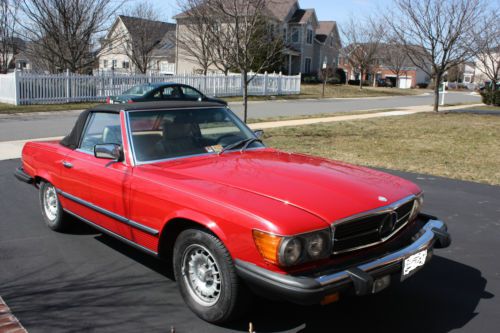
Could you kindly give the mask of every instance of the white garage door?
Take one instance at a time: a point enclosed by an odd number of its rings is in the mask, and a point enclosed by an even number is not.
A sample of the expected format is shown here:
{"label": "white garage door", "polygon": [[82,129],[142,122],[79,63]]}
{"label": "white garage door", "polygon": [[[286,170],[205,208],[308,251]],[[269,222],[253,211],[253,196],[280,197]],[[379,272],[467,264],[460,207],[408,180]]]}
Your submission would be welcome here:
{"label": "white garage door", "polygon": [[411,88],[412,80],[412,78],[410,77],[400,77],[399,80],[399,88],[406,89],[407,89]]}

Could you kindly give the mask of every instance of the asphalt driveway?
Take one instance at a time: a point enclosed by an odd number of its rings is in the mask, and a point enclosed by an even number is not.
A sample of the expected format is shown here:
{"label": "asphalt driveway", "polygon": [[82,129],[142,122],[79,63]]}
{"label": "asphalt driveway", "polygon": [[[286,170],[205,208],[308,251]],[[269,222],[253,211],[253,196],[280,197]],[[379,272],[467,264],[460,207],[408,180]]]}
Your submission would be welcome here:
{"label": "asphalt driveway", "polygon": [[159,261],[133,249],[82,224],[71,234],[54,233],[44,226],[38,207],[38,192],[32,187],[17,181],[11,174],[20,160],[0,161],[0,295],[29,332],[168,332],[173,325],[177,332],[246,332],[249,320],[253,322],[257,332],[330,332],[334,331],[415,332],[496,332],[500,326],[500,263],[500,187],[405,173],[396,173],[418,183],[425,191],[425,211],[447,221],[454,242],[450,248],[436,251],[430,264],[408,281],[375,295],[361,298],[346,299],[329,306],[300,307],[284,303],[258,301],[249,315],[239,322],[223,327],[207,324],[192,314],[184,304],[168,269]]}

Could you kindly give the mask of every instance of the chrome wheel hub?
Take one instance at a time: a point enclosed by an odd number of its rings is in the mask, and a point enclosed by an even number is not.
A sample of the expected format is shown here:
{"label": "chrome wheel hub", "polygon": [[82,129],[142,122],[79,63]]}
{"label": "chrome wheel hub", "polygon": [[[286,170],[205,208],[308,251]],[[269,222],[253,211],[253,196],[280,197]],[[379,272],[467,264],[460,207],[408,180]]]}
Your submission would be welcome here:
{"label": "chrome wheel hub", "polygon": [[210,306],[216,303],[220,297],[222,281],[218,265],[213,255],[204,247],[200,245],[189,245],[183,253],[182,262],[182,275],[188,291],[194,300],[201,305],[206,306]]}
{"label": "chrome wheel hub", "polygon": [[58,201],[57,194],[54,187],[52,186],[47,186],[43,195],[43,205],[44,211],[47,217],[51,222],[55,221],[57,217],[58,207]]}

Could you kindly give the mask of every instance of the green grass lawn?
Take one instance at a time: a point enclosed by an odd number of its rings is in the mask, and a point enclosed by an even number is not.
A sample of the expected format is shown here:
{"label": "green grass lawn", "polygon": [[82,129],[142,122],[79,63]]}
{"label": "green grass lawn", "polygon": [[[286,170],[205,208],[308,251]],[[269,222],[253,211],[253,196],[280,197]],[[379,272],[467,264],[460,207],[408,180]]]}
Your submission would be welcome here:
{"label": "green grass lawn", "polygon": [[87,109],[99,104],[100,103],[91,102],[93,103],[78,103],[56,104],[48,104],[26,105],[20,105],[16,106],[10,104],[0,103],[0,114],[22,113],[31,112],[42,112],[59,111],[74,110]]}
{"label": "green grass lawn", "polygon": [[310,125],[298,127],[286,127],[266,130],[265,142],[270,146],[289,151],[311,154],[361,165],[428,174],[464,180],[500,185],[500,116],[495,115],[422,113],[413,115]]}

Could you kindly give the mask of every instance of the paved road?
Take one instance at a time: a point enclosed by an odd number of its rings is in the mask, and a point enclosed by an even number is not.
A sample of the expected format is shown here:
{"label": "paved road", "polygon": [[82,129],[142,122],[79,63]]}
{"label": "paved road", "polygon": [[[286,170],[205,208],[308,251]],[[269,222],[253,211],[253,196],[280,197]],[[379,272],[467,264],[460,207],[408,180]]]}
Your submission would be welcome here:
{"label": "paved road", "polygon": [[369,297],[346,299],[329,306],[300,307],[284,303],[258,301],[253,310],[245,319],[224,327],[207,324],[193,315],[183,303],[170,273],[160,262],[95,231],[81,224],[76,231],[70,234],[54,233],[44,226],[38,210],[37,190],[14,179],[11,171],[19,164],[19,160],[0,162],[0,294],[29,332],[168,332],[173,324],[178,332],[246,332],[248,321],[253,321],[257,332],[330,332],[334,331],[415,332],[496,332],[500,326],[500,267],[498,259],[500,247],[500,187],[491,186],[411,174],[396,173],[418,183],[426,192],[425,212],[439,216],[447,222],[453,237],[451,248],[437,251],[431,263],[411,279],[402,284]]}
{"label": "paved road", "polygon": [[[318,101],[305,100],[256,102],[250,104],[249,114],[250,118],[262,118],[279,116],[345,112],[378,108],[392,108],[423,105],[432,105],[433,96],[426,96],[408,96],[360,99],[341,99]],[[41,114],[6,116],[0,115],[0,141],[6,141],[46,137],[62,136],[69,132],[74,122],[78,112],[60,112],[53,114]],[[466,93],[449,93],[446,97],[446,103],[480,103],[480,97]],[[242,109],[241,103],[231,104],[231,109],[241,117]]]}

